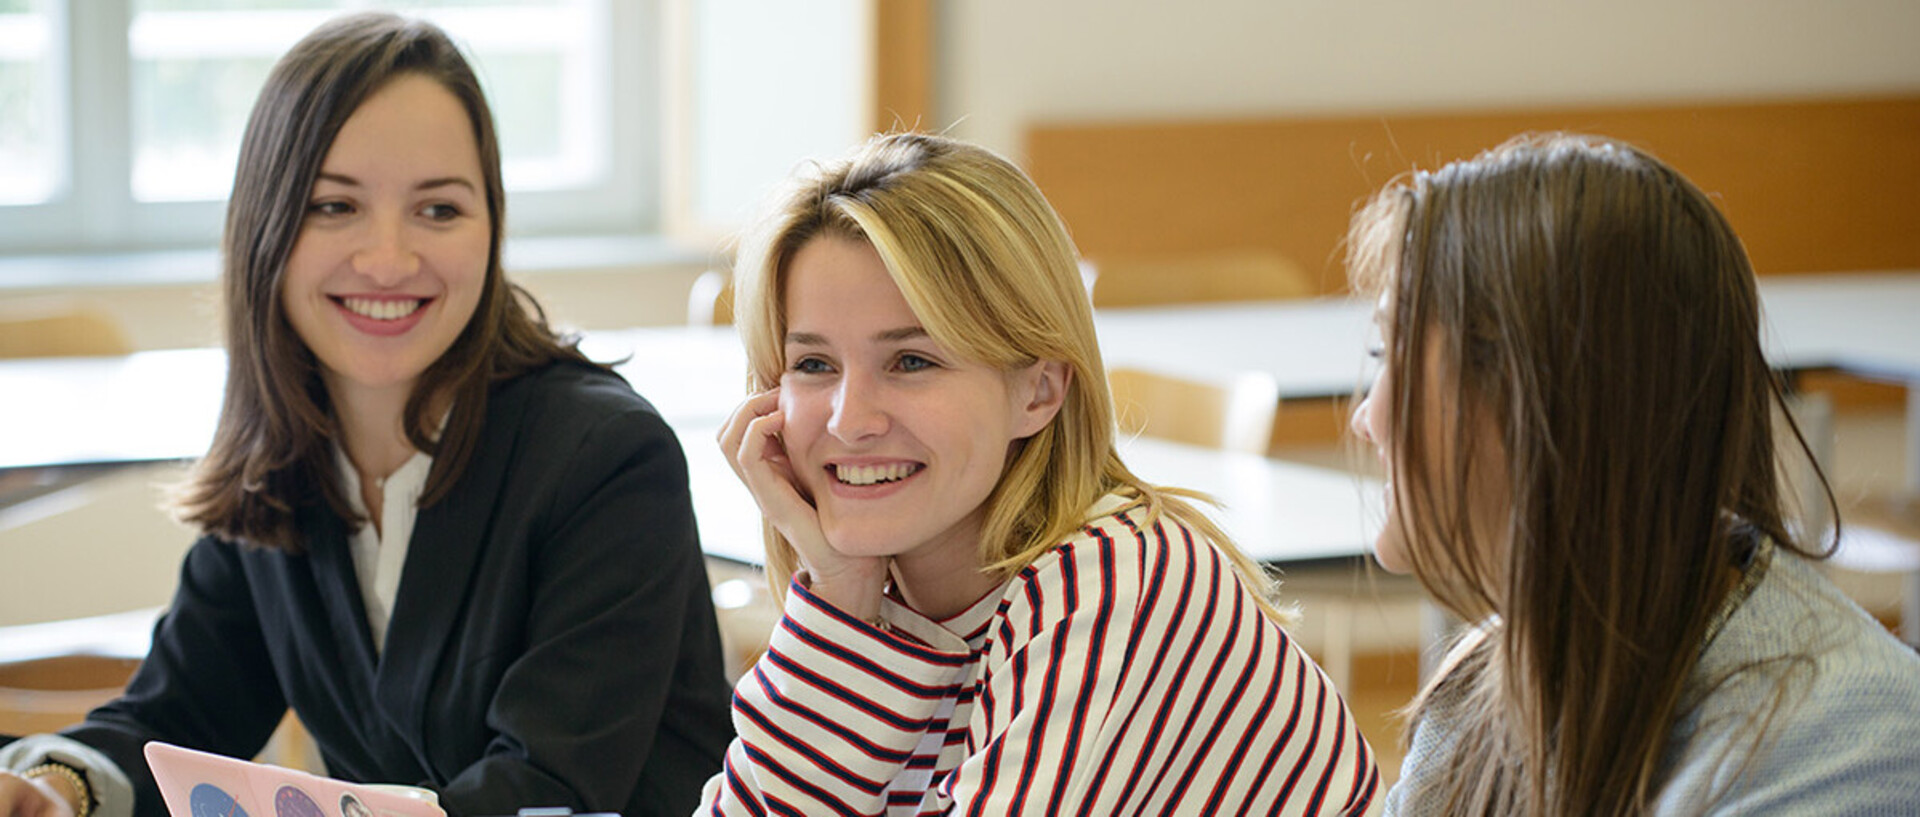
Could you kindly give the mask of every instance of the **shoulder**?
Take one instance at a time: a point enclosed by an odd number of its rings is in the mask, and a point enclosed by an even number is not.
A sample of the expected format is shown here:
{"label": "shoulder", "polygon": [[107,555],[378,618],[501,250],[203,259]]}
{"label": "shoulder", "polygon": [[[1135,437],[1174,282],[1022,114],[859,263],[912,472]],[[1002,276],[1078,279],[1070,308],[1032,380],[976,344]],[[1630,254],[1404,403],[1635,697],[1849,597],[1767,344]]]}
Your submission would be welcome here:
{"label": "shoulder", "polygon": [[630,412],[658,414],[651,404],[635,392],[625,380],[615,373],[599,368],[569,361],[557,361],[500,383],[494,390],[492,412],[519,410],[529,416],[549,417],[554,416],[584,419]]}
{"label": "shoulder", "polygon": [[1019,577],[1027,584],[1055,585],[1069,583],[1097,590],[1114,580],[1136,583],[1148,573],[1162,568],[1171,551],[1211,550],[1201,536],[1163,514],[1151,519],[1145,507],[1127,506],[1111,495],[1089,509],[1087,521],[1025,568]]}
{"label": "shoulder", "polygon": [[1710,698],[1726,687],[1760,686],[1788,688],[1803,684],[1820,693],[1809,703],[1814,705],[1847,691],[1886,696],[1920,705],[1920,653],[1901,643],[1825,578],[1813,564],[1784,550],[1773,555],[1766,574],[1746,601],[1729,617],[1722,633],[1703,651],[1693,684]]}
{"label": "shoulder", "polygon": [[1098,624],[1125,622],[1141,634],[1166,629],[1173,621],[1220,613],[1216,606],[1228,591],[1240,587],[1223,559],[1204,536],[1165,514],[1153,515],[1140,506],[1126,506],[1108,497],[1089,510],[1089,520],[1017,574],[1005,589],[1000,610],[1014,641],[1021,641],[1076,617],[1093,616]]}
{"label": "shoulder", "polygon": [[1693,682],[1694,702],[1676,723],[1669,762],[1675,773],[1667,797],[1689,797],[1722,790],[1753,808],[1810,808],[1847,802],[1820,799],[1843,790],[1862,797],[1891,788],[1907,798],[1920,796],[1920,657],[1850,602],[1806,561],[1785,552],[1776,555],[1767,575],[1703,655]]}
{"label": "shoulder", "polygon": [[578,450],[587,444],[625,448],[672,438],[671,432],[657,410],[618,375],[599,368],[561,360],[501,383],[490,397],[487,424],[505,426],[526,439],[515,446],[523,450]]}
{"label": "shoulder", "polygon": [[578,497],[589,496],[613,479],[642,479],[650,489],[682,494],[686,491],[686,461],[677,437],[658,412],[620,377],[603,369],[569,362],[557,362],[502,383],[490,397],[482,449],[509,482],[532,487],[536,493]]}

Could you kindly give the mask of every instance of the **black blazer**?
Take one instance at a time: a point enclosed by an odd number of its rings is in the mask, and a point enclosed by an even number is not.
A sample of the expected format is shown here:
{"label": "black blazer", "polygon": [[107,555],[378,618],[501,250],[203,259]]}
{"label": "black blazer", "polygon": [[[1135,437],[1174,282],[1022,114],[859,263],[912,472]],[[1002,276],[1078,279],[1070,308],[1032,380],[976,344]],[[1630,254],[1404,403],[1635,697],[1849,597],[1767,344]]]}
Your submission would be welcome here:
{"label": "black blazer", "polygon": [[160,817],[166,813],[140,750],[150,738],[243,758],[257,754],[290,704],[316,740],[330,774],[344,780],[415,784],[435,789],[452,816],[509,815],[524,805],[641,815],[691,813],[703,782],[718,770],[732,733],[720,642],[693,517],[683,451],[657,412],[617,376],[574,364],[556,364],[494,388],[477,451],[447,497],[418,513],[383,653],[375,653],[349,549],[347,525],[317,501],[299,512],[308,552],[295,556],[204,537],[190,548],[172,606],[156,627],[151,653],[120,697],[66,734],[103,750],[135,781],[135,817]]}

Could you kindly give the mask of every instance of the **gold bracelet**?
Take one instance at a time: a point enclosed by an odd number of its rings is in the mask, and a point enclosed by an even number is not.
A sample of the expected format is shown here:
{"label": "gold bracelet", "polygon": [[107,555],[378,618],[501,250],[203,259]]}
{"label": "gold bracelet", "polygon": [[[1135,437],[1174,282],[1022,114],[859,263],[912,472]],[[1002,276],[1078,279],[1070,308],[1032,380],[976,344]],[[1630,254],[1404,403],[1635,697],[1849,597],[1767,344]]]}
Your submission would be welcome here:
{"label": "gold bracelet", "polygon": [[93,810],[93,800],[90,787],[84,777],[70,765],[50,760],[27,770],[20,776],[29,780],[51,775],[63,778],[70,784],[77,796],[80,804],[74,817],[89,817]]}

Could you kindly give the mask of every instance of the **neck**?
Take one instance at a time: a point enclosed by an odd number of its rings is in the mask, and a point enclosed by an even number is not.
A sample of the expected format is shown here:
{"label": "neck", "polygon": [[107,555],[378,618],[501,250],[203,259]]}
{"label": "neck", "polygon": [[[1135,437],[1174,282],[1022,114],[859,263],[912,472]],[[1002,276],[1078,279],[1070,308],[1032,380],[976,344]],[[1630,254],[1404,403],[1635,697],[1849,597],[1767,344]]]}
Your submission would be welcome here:
{"label": "neck", "polygon": [[944,548],[896,556],[892,563],[894,587],[907,606],[923,615],[936,620],[949,618],[965,610],[1000,584],[1001,580],[983,571],[973,548]]}
{"label": "neck", "polygon": [[339,427],[341,444],[365,485],[386,479],[418,451],[405,435],[405,407],[411,392],[411,385],[375,390],[356,388],[335,388],[329,383],[331,400]]}

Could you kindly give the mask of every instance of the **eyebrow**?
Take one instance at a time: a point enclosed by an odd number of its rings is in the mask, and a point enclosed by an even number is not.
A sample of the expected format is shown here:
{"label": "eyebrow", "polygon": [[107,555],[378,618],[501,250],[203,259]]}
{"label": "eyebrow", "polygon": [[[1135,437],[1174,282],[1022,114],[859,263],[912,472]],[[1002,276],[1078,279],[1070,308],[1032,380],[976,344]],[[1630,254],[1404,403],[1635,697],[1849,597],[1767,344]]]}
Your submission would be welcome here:
{"label": "eyebrow", "polygon": [[[422,191],[451,186],[465,187],[468,191],[478,193],[478,188],[471,181],[463,177],[449,176],[423,180],[415,185],[413,190]],[[358,179],[347,175],[322,171],[317,177],[317,181],[327,181],[348,186],[357,187],[362,186]]]}
{"label": "eyebrow", "polygon": [[[884,342],[893,342],[930,337],[929,333],[922,327],[917,325],[886,330],[875,334],[874,340]],[[790,332],[786,337],[786,343],[790,345],[813,346],[824,346],[829,344],[824,336],[816,333],[798,332]]]}

